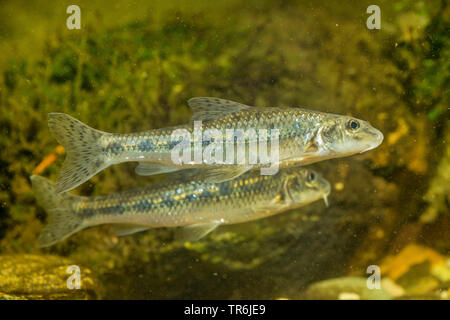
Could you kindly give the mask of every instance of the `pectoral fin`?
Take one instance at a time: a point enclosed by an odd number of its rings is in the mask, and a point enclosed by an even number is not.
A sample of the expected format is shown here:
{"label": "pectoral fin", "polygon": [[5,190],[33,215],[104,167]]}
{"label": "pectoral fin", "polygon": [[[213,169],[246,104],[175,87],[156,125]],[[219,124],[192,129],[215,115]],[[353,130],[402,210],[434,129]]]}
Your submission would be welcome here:
{"label": "pectoral fin", "polygon": [[176,240],[185,242],[188,241],[196,241],[202,238],[211,232],[215,229],[221,224],[217,223],[206,223],[204,224],[195,224],[184,227],[177,231],[176,236],[175,235]]}
{"label": "pectoral fin", "polygon": [[135,170],[136,173],[143,176],[148,176],[152,175],[168,173],[172,172],[180,170],[179,169],[179,168],[172,166],[167,166],[159,164],[148,162],[139,162],[139,163]]}
{"label": "pectoral fin", "polygon": [[285,198],[284,196],[280,194],[279,196],[274,199],[270,203],[262,205],[263,206],[253,206],[252,208],[253,212],[277,212],[287,207],[287,203]]}
{"label": "pectoral fin", "polygon": [[316,142],[314,141],[309,141],[306,145],[304,149],[304,152],[307,153],[314,153],[318,152],[319,148]]}

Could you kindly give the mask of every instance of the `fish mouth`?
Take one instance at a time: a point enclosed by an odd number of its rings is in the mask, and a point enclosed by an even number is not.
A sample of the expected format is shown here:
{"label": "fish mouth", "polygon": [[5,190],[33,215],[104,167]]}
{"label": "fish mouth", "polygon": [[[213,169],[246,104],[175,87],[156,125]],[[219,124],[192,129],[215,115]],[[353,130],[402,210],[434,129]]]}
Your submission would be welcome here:
{"label": "fish mouth", "polygon": [[384,138],[384,136],[382,132],[376,129],[373,129],[374,132],[372,133],[374,137],[374,139],[372,143],[368,145],[368,147],[359,152],[361,153],[374,149],[379,146],[382,142]]}

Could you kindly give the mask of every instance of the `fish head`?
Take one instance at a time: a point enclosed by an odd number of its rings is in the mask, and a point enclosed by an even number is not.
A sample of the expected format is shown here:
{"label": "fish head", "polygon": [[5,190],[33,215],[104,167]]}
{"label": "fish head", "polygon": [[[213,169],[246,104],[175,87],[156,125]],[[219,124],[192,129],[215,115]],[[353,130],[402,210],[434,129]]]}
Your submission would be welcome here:
{"label": "fish head", "polygon": [[382,133],[377,129],[372,126],[369,122],[351,117],[345,116],[336,116],[325,123],[325,124],[319,131],[318,140],[317,142],[320,147],[323,154],[334,156],[345,156],[364,152],[375,148],[381,144],[384,138]]}
{"label": "fish head", "polygon": [[313,170],[304,168],[292,168],[288,176],[286,186],[286,191],[294,206],[304,205],[323,198],[325,202],[328,206],[327,197],[330,192],[330,184],[321,174]]}

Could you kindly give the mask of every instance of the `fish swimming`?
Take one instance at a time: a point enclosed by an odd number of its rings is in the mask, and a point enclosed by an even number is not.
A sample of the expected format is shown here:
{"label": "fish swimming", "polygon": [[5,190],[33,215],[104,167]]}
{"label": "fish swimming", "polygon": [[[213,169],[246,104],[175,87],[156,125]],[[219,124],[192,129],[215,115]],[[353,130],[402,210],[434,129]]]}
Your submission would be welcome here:
{"label": "fish swimming", "polygon": [[[227,129],[239,129],[246,132],[253,129],[273,131],[277,130],[278,147],[277,164],[282,165],[285,160],[290,165],[303,165],[327,159],[342,157],[371,150],[379,145],[383,139],[383,134],[365,121],[348,116],[331,114],[299,108],[279,107],[254,107],[223,99],[202,97],[189,99],[188,103],[194,113],[190,122],[201,121],[203,130],[216,130],[226,138],[230,138]],[[184,130],[192,135],[189,142],[193,152],[199,139],[195,137],[195,129],[192,124],[128,134],[108,133],[94,129],[63,113],[50,113],[48,121],[50,129],[58,141],[66,148],[66,158],[56,183],[56,192],[63,192],[73,189],[110,165],[132,161],[140,162],[135,171],[141,175],[150,175],[188,169],[199,168],[199,178],[209,182],[220,182],[234,179],[250,169],[260,167],[256,164],[217,163],[195,162],[174,163],[172,155],[181,141],[174,141],[173,135],[176,130]],[[209,145],[200,140],[200,151],[204,152]],[[252,139],[260,139],[246,136],[244,143],[250,144]],[[249,152],[246,148],[247,158]]]}
{"label": "fish swimming", "polygon": [[85,228],[102,224],[119,224],[125,227],[117,232],[119,236],[158,227],[182,227],[180,239],[188,241],[198,240],[220,225],[247,222],[276,214],[286,210],[299,207],[320,199],[326,200],[330,192],[330,184],[321,175],[310,169],[299,167],[279,170],[275,175],[261,175],[255,170],[250,171],[233,180],[217,183],[210,183],[199,181],[172,180],[142,188],[99,197],[88,197],[76,196],[69,193],[57,193],[53,184],[45,178],[38,176],[31,176],[33,190],[38,201],[45,209],[48,215],[48,223],[38,239],[39,246],[50,246]]}

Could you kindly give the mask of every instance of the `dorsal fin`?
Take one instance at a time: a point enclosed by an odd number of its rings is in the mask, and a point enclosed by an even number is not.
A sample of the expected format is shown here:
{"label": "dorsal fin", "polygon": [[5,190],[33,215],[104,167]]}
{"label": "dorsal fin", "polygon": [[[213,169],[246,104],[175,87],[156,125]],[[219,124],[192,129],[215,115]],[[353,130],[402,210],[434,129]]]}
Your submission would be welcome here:
{"label": "dorsal fin", "polygon": [[188,104],[194,112],[193,116],[191,117],[191,121],[198,121],[196,120],[206,121],[216,119],[232,113],[239,112],[243,110],[251,108],[251,107],[240,103],[228,100],[218,98],[210,97],[195,97],[188,100]]}

